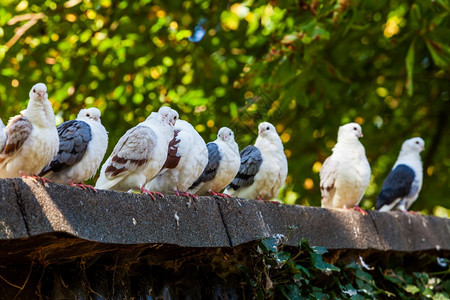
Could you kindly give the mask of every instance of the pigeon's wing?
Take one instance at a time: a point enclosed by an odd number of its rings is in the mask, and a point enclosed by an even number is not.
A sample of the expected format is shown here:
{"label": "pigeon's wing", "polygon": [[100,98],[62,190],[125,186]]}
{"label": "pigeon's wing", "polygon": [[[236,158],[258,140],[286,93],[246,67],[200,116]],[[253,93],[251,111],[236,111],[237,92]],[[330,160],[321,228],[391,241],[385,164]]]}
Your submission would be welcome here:
{"label": "pigeon's wing", "polygon": [[320,187],[321,191],[322,199],[328,199],[334,194],[335,190],[335,182],[337,174],[339,163],[333,156],[329,156],[325,161],[320,171]]}
{"label": "pigeon's wing", "polygon": [[194,182],[190,188],[190,189],[194,189],[195,188],[201,183],[210,181],[214,179],[217,173],[221,160],[221,156],[218,145],[213,142],[211,142],[207,144],[206,145],[208,152],[208,162],[203,172],[198,179]]}
{"label": "pigeon's wing", "polygon": [[262,156],[260,151],[256,146],[250,145],[245,148],[240,152],[241,162],[240,167],[236,176],[230,184],[229,187],[235,190],[237,190],[242,187],[246,187],[253,184],[255,175],[257,174],[263,161]]}
{"label": "pigeon's wing", "polygon": [[150,128],[146,126],[136,126],[125,133],[118,142],[111,155],[111,158],[105,170],[105,174],[106,178],[111,179],[118,176],[124,176],[134,171],[141,166],[145,165],[150,159],[157,142],[157,137],[154,131]]}
{"label": "pigeon's wing", "polygon": [[385,180],[382,186],[381,191],[377,198],[375,209],[379,209],[385,205],[389,205],[390,204],[397,199],[402,198],[408,195],[411,191],[412,185],[415,177],[415,173],[411,168],[406,165],[400,164],[393,169],[389,174]]}
{"label": "pigeon's wing", "polygon": [[63,123],[57,127],[59,138],[59,149],[58,153],[50,164],[42,170],[40,176],[44,176],[49,172],[58,172],[79,162],[86,152],[88,145],[92,138],[91,128],[86,122],[78,120],[72,120]]}
{"label": "pigeon's wing", "polygon": [[171,169],[175,168],[178,164],[180,160],[181,156],[179,152],[180,139],[179,134],[180,134],[180,130],[174,130],[174,135],[173,139],[169,142],[168,148],[168,152],[166,160],[164,165],[162,169]]}
{"label": "pigeon's wing", "polygon": [[10,119],[6,128],[5,129],[7,137],[6,143],[2,152],[0,155],[0,163],[5,162],[14,157],[21,148],[24,143],[30,135],[32,131],[33,127],[30,121],[26,117],[19,115]]}

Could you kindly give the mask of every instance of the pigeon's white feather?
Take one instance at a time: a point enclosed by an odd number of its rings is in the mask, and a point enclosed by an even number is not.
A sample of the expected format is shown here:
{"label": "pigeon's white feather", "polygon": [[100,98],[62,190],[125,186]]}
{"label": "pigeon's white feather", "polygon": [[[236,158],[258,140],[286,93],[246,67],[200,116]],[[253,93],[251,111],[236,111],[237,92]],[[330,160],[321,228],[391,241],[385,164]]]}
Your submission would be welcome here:
{"label": "pigeon's white feather", "polygon": [[[90,140],[86,141],[79,139],[79,143],[85,143],[80,160],[74,163],[66,163],[57,171],[51,168],[51,163],[48,173],[45,177],[57,183],[68,184],[72,181],[75,183],[80,183],[93,177],[98,169],[107,149],[108,141],[108,133],[102,124],[100,119],[101,113],[97,108],[90,108],[86,109],[82,109],[79,113],[76,120],[77,121],[83,122],[88,125],[90,130],[88,133]],[[77,147],[81,149],[80,145],[75,145],[76,147],[70,147],[69,152],[75,152]],[[65,140],[61,137],[60,138],[60,142]],[[71,139],[68,141],[74,143]]]}
{"label": "pigeon's white feather", "polygon": [[[217,158],[212,157],[217,161],[208,162],[208,165],[199,179],[199,182],[189,191],[199,195],[208,195],[209,191],[218,192],[222,191],[225,187],[229,185],[235,176],[236,176],[240,166],[240,158],[238,145],[235,141],[233,131],[227,127],[223,127],[219,130],[217,139],[211,143],[215,144],[217,148]],[[208,174],[204,173],[208,171]]]}
{"label": "pigeon's white feather", "polygon": [[320,171],[320,185],[322,196],[322,207],[331,208],[350,208],[359,204],[370,181],[371,171],[369,163],[366,157],[364,146],[359,141],[359,137],[362,137],[362,131],[360,125],[355,123],[350,123],[340,127],[338,134],[338,141],[332,150],[333,154],[326,159]]}
{"label": "pigeon's white feather", "polygon": [[0,153],[4,151],[3,150],[5,146],[7,138],[7,136],[5,130],[5,126],[2,120],[0,118]]}
{"label": "pigeon's white feather", "polygon": [[146,183],[158,174],[163,166],[166,158],[168,145],[173,135],[173,125],[178,117],[178,113],[167,107],[163,107],[156,113],[152,113],[146,120],[135,127],[127,131],[123,137],[119,140],[112,153],[102,167],[101,172],[95,187],[101,189],[110,189],[124,191],[136,190],[143,187]]}
{"label": "pigeon's white feather", "polygon": [[202,173],[208,161],[208,154],[205,142],[191,124],[183,120],[178,120],[175,125],[174,130],[176,134],[169,145],[166,162],[159,175],[152,180],[146,185],[146,189],[153,191],[170,194],[177,192],[184,193]]}
{"label": "pigeon's white feather", "polygon": [[30,99],[27,108],[19,115],[10,119],[5,130],[7,137],[7,141],[0,154],[0,178],[10,178],[20,176],[21,171],[26,175],[37,175],[44,167],[50,163],[58,151],[59,143],[58,134],[55,125],[55,116],[51,104],[48,100],[46,84],[38,83],[31,88],[30,93]]}
{"label": "pigeon's white feather", "polygon": [[259,169],[254,175],[253,182],[249,185],[240,185],[238,178],[242,179],[246,171],[242,163],[242,155],[241,158],[241,165],[237,175],[231,184],[224,192],[230,195],[237,197],[255,199],[260,198],[264,200],[269,200],[277,196],[280,188],[284,183],[287,176],[288,169],[286,156],[285,156],[282,142],[276,131],[275,127],[266,121],[258,125],[259,134],[256,140],[254,147],[260,151],[260,157],[256,159],[261,162],[259,164]]}

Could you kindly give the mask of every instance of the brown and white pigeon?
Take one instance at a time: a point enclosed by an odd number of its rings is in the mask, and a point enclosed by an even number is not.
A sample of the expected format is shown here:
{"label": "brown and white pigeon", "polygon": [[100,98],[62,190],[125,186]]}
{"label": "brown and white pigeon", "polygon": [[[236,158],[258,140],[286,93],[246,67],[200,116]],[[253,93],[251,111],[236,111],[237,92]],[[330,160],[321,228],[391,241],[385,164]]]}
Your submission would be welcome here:
{"label": "brown and white pigeon", "polygon": [[208,161],[208,152],[204,140],[194,128],[191,124],[183,120],[178,120],[174,127],[174,134],[173,139],[169,142],[167,157],[164,165],[160,173],[144,187],[149,190],[167,194],[174,194],[188,197],[192,196],[196,199],[196,195],[186,192],[193,183],[202,173]]}
{"label": "brown and white pigeon", "polygon": [[365,147],[360,143],[359,138],[363,137],[361,126],[356,123],[350,123],[339,127],[337,143],[332,150],[333,154],[326,159],[320,171],[320,186],[322,197],[322,207],[329,208],[355,208],[364,214],[367,214],[358,207],[358,206],[370,181],[371,169],[365,153]]}
{"label": "brown and white pigeon", "polygon": [[50,163],[58,151],[59,145],[58,133],[55,126],[55,118],[53,110],[48,98],[46,85],[42,83],[38,83],[31,88],[29,95],[30,97],[27,108],[18,115],[10,119],[5,129],[7,139],[0,151],[0,178],[7,178],[18,177],[22,175],[31,176],[36,176],[44,167]]}
{"label": "brown and white pigeon", "polygon": [[189,191],[198,195],[208,195],[208,193],[221,196],[226,196],[220,193],[224,188],[230,184],[237,174],[240,166],[240,158],[238,145],[235,141],[233,131],[226,127],[222,127],[219,131],[216,140],[207,144],[206,146],[208,150],[208,163],[200,177],[192,184]]}
{"label": "brown and white pigeon", "polygon": [[266,122],[261,122],[258,127],[259,133],[254,145],[247,146],[240,153],[241,160],[240,167],[236,176],[224,192],[235,197],[254,199],[270,200],[278,195],[279,190],[284,183],[287,176],[288,168],[286,156],[285,156],[282,142],[274,126],[270,123]]}
{"label": "brown and white pigeon", "polygon": [[80,110],[76,120],[67,121],[58,126],[57,129],[59,136],[59,149],[58,153],[50,164],[42,170],[40,175],[54,182],[62,184],[69,184],[73,186],[78,186],[82,188],[94,188],[83,184],[83,181],[87,180],[94,176],[102,161],[106,151],[108,143],[108,133],[100,121],[101,113],[99,109],[93,107]]}
{"label": "brown and white pigeon", "polygon": [[145,190],[144,185],[158,174],[162,168],[166,160],[168,146],[174,135],[174,125],[178,118],[178,113],[174,110],[167,107],[161,107],[157,113],[153,112],[145,121],[130,129],[123,135],[114,148],[112,153],[107,160],[102,166],[100,176],[97,181],[95,188],[116,190],[121,191],[129,191],[140,190],[147,193],[151,196],[153,195],[149,191]]}

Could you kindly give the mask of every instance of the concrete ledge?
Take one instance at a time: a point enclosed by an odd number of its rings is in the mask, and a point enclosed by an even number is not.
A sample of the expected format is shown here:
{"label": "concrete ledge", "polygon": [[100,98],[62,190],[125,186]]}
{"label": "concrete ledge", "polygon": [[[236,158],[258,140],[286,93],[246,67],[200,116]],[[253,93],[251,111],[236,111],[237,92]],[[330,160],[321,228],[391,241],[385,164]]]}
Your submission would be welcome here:
{"label": "concrete ledge", "polygon": [[66,252],[77,247],[65,247],[57,248],[61,232],[67,239],[71,236],[78,238],[74,245],[92,241],[99,250],[109,248],[101,244],[135,245],[139,244],[170,245],[185,247],[203,247],[210,248],[233,247],[277,234],[289,235],[288,244],[294,246],[304,237],[313,245],[323,246],[329,249],[342,249],[409,252],[424,251],[450,251],[450,220],[435,217],[398,213],[382,213],[371,210],[366,217],[355,211],[331,210],[314,207],[291,206],[254,200],[216,197],[201,197],[196,201],[181,197],[172,196],[158,197],[156,202],[146,195],[104,191],[94,192],[51,183],[45,188],[41,183],[28,179],[0,179],[0,237],[1,241],[0,252],[15,255],[28,255],[35,250],[37,245],[55,245],[53,250]]}

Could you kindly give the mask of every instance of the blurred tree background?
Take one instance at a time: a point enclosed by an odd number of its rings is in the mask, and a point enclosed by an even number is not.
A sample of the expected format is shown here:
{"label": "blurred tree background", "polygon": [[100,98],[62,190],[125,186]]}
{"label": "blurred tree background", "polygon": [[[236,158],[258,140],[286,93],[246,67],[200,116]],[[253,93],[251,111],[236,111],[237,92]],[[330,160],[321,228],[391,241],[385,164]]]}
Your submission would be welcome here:
{"label": "blurred tree background", "polygon": [[74,118],[81,107],[97,106],[102,112],[102,121],[110,134],[108,155],[122,134],[165,103],[179,111],[181,118],[191,122],[207,142],[214,139],[219,128],[226,125],[235,130],[240,149],[255,141],[258,122],[267,121],[274,123],[284,143],[289,163],[289,173],[285,187],[279,197],[288,204],[320,205],[319,172],[321,164],[330,153],[336,139],[338,126],[353,121],[362,124],[364,135],[362,140],[372,167],[372,179],[362,203],[363,208],[372,208],[384,179],[394,164],[403,141],[414,136],[422,136],[427,144],[422,156],[424,163],[424,183],[422,191],[413,209],[442,216],[448,215],[450,206],[450,157],[447,152],[450,145],[449,115],[450,111],[450,4],[448,0],[424,1],[389,0],[346,0],[330,1],[308,0],[226,2],[206,0],[180,1],[145,0],[129,1],[100,0],[96,1],[70,0],[65,2],[48,0],[22,1],[0,0],[0,117],[5,121],[25,107],[30,87],[37,82],[45,82],[59,123]]}

